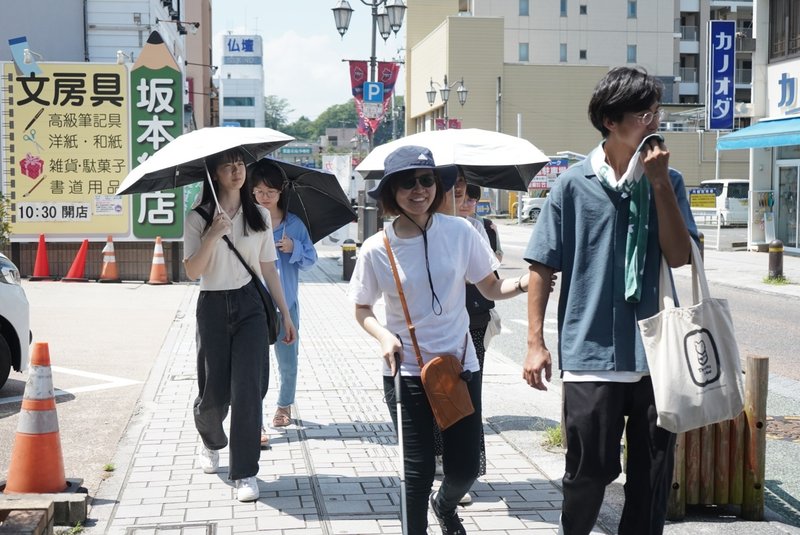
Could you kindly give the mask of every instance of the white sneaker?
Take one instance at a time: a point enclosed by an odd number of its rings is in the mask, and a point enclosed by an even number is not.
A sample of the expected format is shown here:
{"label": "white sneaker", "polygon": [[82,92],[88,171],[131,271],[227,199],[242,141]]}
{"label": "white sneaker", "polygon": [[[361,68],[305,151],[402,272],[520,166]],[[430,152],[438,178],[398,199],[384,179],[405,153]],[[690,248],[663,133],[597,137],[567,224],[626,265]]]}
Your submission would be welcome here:
{"label": "white sneaker", "polygon": [[235,486],[237,490],[237,499],[241,502],[248,502],[258,500],[260,496],[260,492],[258,486],[256,476],[244,478],[235,481]]}
{"label": "white sneaker", "polygon": [[443,466],[443,456],[439,455],[438,455],[436,456],[435,457],[435,475],[438,476],[442,476],[444,475]]}
{"label": "white sneaker", "polygon": [[219,466],[219,455],[218,451],[208,449],[208,448],[202,445],[199,454],[199,464],[204,473],[209,474],[217,473]]}
{"label": "white sneaker", "polygon": [[459,501],[459,505],[465,506],[471,504],[473,500],[469,492],[467,492]]}

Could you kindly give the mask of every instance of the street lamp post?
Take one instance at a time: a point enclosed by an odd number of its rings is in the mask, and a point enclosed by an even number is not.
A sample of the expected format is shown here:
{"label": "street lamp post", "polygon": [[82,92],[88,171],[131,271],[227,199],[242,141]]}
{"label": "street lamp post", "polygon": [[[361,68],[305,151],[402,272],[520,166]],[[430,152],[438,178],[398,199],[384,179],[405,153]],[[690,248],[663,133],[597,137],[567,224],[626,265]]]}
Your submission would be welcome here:
{"label": "street lamp post", "polygon": [[[376,40],[378,31],[385,42],[393,31],[396,35],[401,28],[403,17],[407,7],[402,0],[359,0],[362,4],[371,8],[371,53],[369,63],[369,82],[377,82],[377,73]],[[363,243],[365,239],[378,231],[378,208],[374,201],[366,194],[367,188],[365,184],[365,188],[357,193],[358,221],[358,241]],[[347,0],[339,0],[334,8],[332,8],[336,26],[342,38],[349,28],[350,19],[354,11]],[[367,131],[368,147],[372,151],[374,143],[374,133],[368,123]]]}
{"label": "street lamp post", "polygon": [[[396,35],[401,30],[403,17],[407,7],[402,0],[359,0],[363,5],[371,7],[372,24],[371,41],[371,54],[369,62],[369,82],[375,82],[377,68],[376,45],[377,32],[386,41],[393,31]],[[332,8],[337,29],[342,37],[348,30],[353,10],[347,0],[339,0],[336,7]],[[373,147],[373,133],[371,129],[367,131],[370,151]]]}
{"label": "street lamp post", "polygon": [[458,81],[449,84],[447,76],[445,73],[443,83],[439,84],[431,79],[430,84],[430,88],[426,93],[427,100],[432,107],[436,99],[437,86],[444,106],[444,116],[445,128],[449,128],[448,103],[450,96],[451,88],[458,84],[459,86],[456,91],[460,105],[462,106],[466,103],[468,91],[464,84],[463,77]]}

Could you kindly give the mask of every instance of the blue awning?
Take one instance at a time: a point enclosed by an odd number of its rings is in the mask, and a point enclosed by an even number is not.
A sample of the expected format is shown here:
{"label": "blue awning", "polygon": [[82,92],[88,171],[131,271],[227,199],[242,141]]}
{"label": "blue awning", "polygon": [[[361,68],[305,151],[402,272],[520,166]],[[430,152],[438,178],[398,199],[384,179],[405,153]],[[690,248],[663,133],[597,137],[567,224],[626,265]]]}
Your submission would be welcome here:
{"label": "blue awning", "polygon": [[791,145],[800,145],[800,117],[784,119],[766,120],[720,137],[717,143],[717,150],[727,150],[757,148],[767,148]]}

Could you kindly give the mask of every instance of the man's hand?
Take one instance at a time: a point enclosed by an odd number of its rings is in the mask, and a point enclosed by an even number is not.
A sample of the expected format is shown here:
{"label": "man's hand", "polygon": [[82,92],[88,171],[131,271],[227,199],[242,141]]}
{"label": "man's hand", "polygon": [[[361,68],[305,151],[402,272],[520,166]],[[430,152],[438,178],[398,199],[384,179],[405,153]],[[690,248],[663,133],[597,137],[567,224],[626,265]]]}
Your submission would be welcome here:
{"label": "man's hand", "polygon": [[546,391],[547,389],[544,380],[551,381],[552,367],[551,355],[545,346],[538,350],[529,349],[523,366],[523,377],[530,386],[536,389]]}

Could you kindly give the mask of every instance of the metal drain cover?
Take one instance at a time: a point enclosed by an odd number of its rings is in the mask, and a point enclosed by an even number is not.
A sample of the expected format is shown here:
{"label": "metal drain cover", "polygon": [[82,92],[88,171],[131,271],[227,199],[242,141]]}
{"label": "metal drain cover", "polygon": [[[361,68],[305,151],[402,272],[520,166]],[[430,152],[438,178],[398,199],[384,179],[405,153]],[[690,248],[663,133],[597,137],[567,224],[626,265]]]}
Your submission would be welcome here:
{"label": "metal drain cover", "polygon": [[134,535],[168,533],[171,535],[216,535],[216,523],[186,523],[182,524],[168,524],[144,525],[126,528],[126,535]]}

